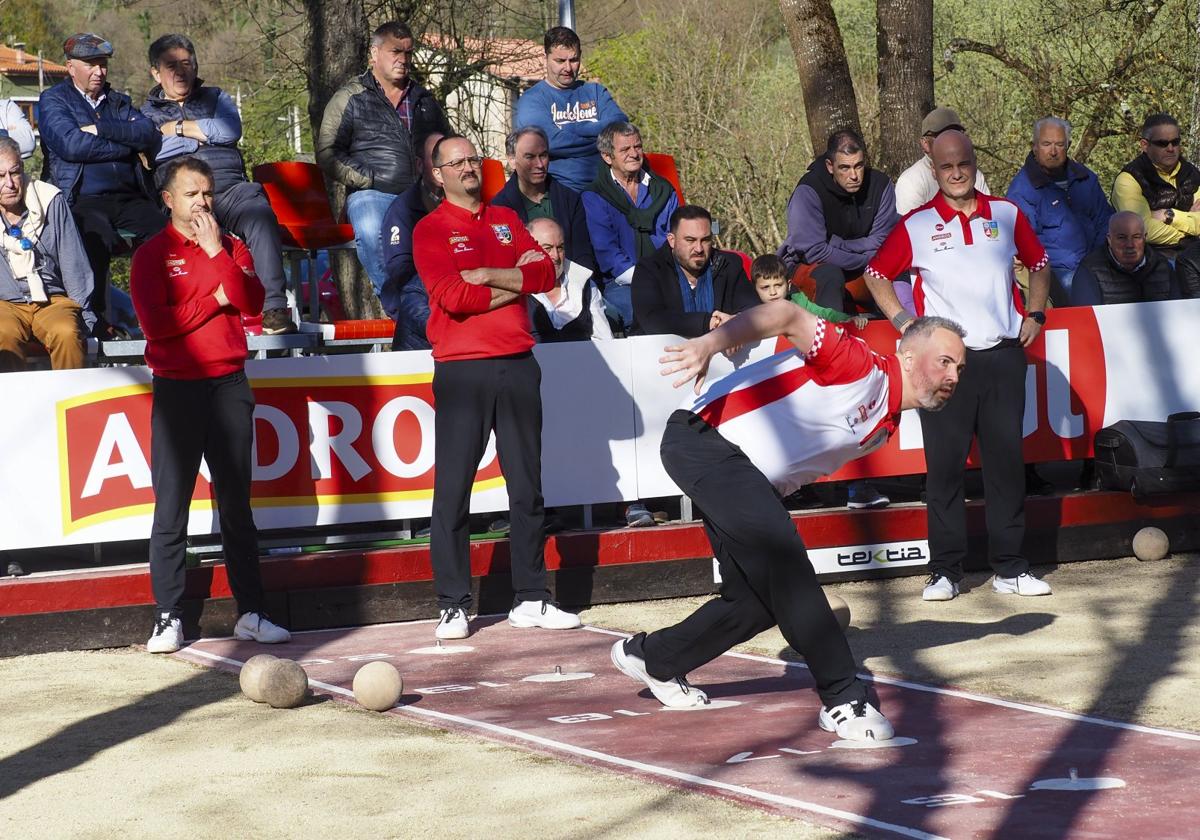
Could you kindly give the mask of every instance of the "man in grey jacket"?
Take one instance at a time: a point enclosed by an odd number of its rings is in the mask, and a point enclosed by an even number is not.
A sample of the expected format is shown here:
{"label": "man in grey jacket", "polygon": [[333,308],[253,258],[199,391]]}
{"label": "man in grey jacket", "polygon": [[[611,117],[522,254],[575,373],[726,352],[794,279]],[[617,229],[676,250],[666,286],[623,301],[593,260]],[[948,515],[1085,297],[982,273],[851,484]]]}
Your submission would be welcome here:
{"label": "man in grey jacket", "polygon": [[25,177],[19,144],[10,137],[0,137],[0,216],[3,222],[0,244],[0,372],[24,369],[26,346],[35,340],[47,348],[53,369],[83,368],[85,359],[84,326],[91,330],[96,314],[83,308],[93,288],[93,277],[79,233],[72,218],[66,195],[53,185]]}

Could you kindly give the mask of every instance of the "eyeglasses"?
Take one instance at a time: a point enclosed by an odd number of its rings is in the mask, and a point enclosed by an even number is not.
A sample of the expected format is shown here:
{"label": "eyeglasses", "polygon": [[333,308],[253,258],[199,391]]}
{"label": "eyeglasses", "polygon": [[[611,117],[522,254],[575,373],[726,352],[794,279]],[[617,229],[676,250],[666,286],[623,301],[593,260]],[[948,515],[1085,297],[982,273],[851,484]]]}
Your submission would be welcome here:
{"label": "eyeglasses", "polygon": [[436,168],[449,168],[456,171],[461,171],[468,165],[472,168],[481,168],[484,159],[479,155],[455,159],[441,164]]}
{"label": "eyeglasses", "polygon": [[1180,147],[1182,142],[1180,136],[1172,139],[1154,140],[1147,141],[1151,144],[1159,148],[1167,149],[1166,148]]}
{"label": "eyeglasses", "polygon": [[14,225],[5,229],[5,233],[12,238],[17,239],[22,250],[27,251],[32,250],[34,246],[33,242],[24,236],[23,232],[20,226]]}

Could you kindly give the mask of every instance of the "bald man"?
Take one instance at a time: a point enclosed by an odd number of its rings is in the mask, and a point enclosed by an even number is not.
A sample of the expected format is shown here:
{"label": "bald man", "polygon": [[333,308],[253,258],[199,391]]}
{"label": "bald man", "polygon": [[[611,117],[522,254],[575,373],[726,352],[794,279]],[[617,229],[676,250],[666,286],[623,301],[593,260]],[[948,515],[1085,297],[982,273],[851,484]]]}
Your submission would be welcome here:
{"label": "bald man", "polygon": [[[1176,297],[1174,272],[1168,260],[1146,243],[1147,232],[1145,220],[1137,212],[1123,211],[1113,215],[1109,221],[1106,242],[1085,257],[1076,273],[1080,283],[1072,286],[1071,305],[1078,306],[1165,300]],[[1182,265],[1186,252],[1179,259],[1181,273],[1185,270]]]}
{"label": "bald man", "polygon": [[557,221],[548,217],[538,217],[528,223],[527,231],[550,258],[555,268],[556,285],[548,291],[531,295],[530,312],[533,333],[539,343],[584,340],[610,340],[614,337],[603,307],[602,297],[593,280],[594,270],[567,259],[564,231]]}
{"label": "bald man", "polygon": [[[1023,555],[1025,482],[1022,448],[1026,360],[1024,349],[1036,339],[1041,329],[1050,283],[1049,259],[1025,215],[1010,201],[976,191],[976,155],[966,134],[951,129],[937,136],[930,149],[939,195],[901,220],[866,269],[867,283],[880,309],[902,333],[915,317],[902,308],[892,288],[892,280],[910,269],[918,279],[914,289],[916,316],[943,316],[964,326],[968,365],[957,389],[942,412],[920,411],[927,464],[927,512],[931,562],[923,599],[942,602],[956,597],[968,549],[963,474],[972,439],[978,437],[983,469],[990,564],[995,573],[993,589],[1000,594],[1050,595],[1050,585],[1028,574],[1028,562]],[[1030,270],[1029,297],[1025,306],[1015,295],[1014,256]]]}

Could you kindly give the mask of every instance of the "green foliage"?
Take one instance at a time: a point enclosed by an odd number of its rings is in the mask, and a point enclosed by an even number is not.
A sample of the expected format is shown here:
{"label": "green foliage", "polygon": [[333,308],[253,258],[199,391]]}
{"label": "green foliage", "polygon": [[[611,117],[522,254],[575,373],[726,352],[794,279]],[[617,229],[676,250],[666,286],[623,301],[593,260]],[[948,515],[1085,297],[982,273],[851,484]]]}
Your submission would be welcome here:
{"label": "green foliage", "polygon": [[16,42],[24,42],[29,53],[35,56],[40,49],[47,58],[54,58],[60,53],[63,37],[44,5],[32,0],[0,0],[0,38],[6,46]]}

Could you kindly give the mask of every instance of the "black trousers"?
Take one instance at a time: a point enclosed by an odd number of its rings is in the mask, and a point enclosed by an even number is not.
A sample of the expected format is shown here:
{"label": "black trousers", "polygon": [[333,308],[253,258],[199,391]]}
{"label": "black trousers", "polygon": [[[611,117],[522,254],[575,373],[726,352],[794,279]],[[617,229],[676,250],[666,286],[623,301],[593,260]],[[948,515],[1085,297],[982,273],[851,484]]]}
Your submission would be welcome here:
{"label": "black trousers", "polygon": [[123,243],[118,231],[122,229],[132,232],[140,239],[146,239],[162,230],[168,221],[167,217],[153,200],[141,194],[79,195],[71,205],[72,214],[81,236],[86,255],[94,276],[94,288],[86,308],[102,316],[106,315],[106,296],[112,255]]}
{"label": "black trousers", "polygon": [[202,456],[209,466],[218,511],[225,566],[239,613],[262,611],[263,596],[258,557],[257,533],[250,504],[251,463],[254,399],[244,371],[222,377],[198,380],[176,380],[154,377],[153,386],[151,461],[152,484],[156,498],[150,544],[150,566],[153,590],[158,610],[179,616],[184,589],[186,535],[188,512]]}
{"label": "black trousers", "polygon": [[1027,360],[1023,348],[1011,343],[987,350],[967,350],[966,365],[954,394],[940,412],[920,411],[927,469],[926,493],[931,574],[942,575],[955,582],[961,580],[967,552],[967,532],[964,487],[965,464],[973,438],[978,437],[984,486],[989,562],[997,576],[1013,577],[1028,571],[1028,561],[1023,557],[1025,480],[1022,438]]}
{"label": "black trousers", "polygon": [[648,672],[660,680],[683,676],[740,643],[777,624],[790,646],[805,658],[824,705],[836,705],[866,698],[866,686],[856,677],[856,665],[849,645],[831,610],[793,522],[773,486],[745,454],[697,416],[680,409],[669,418],[660,449],[664,467],[682,491],[692,499],[702,517],[723,578],[719,595],[678,624],[650,634],[641,642]]}
{"label": "black trousers", "polygon": [[544,559],[544,505],[541,487],[541,447],[542,413],[540,393],[541,370],[531,352],[512,357],[435,362],[433,388],[435,403],[435,467],[431,533],[431,559],[439,608],[469,607],[472,602],[469,560],[469,503],[473,481],[492,429],[496,433],[498,457],[509,495],[511,529],[509,539],[512,582],[517,601],[549,600]]}

